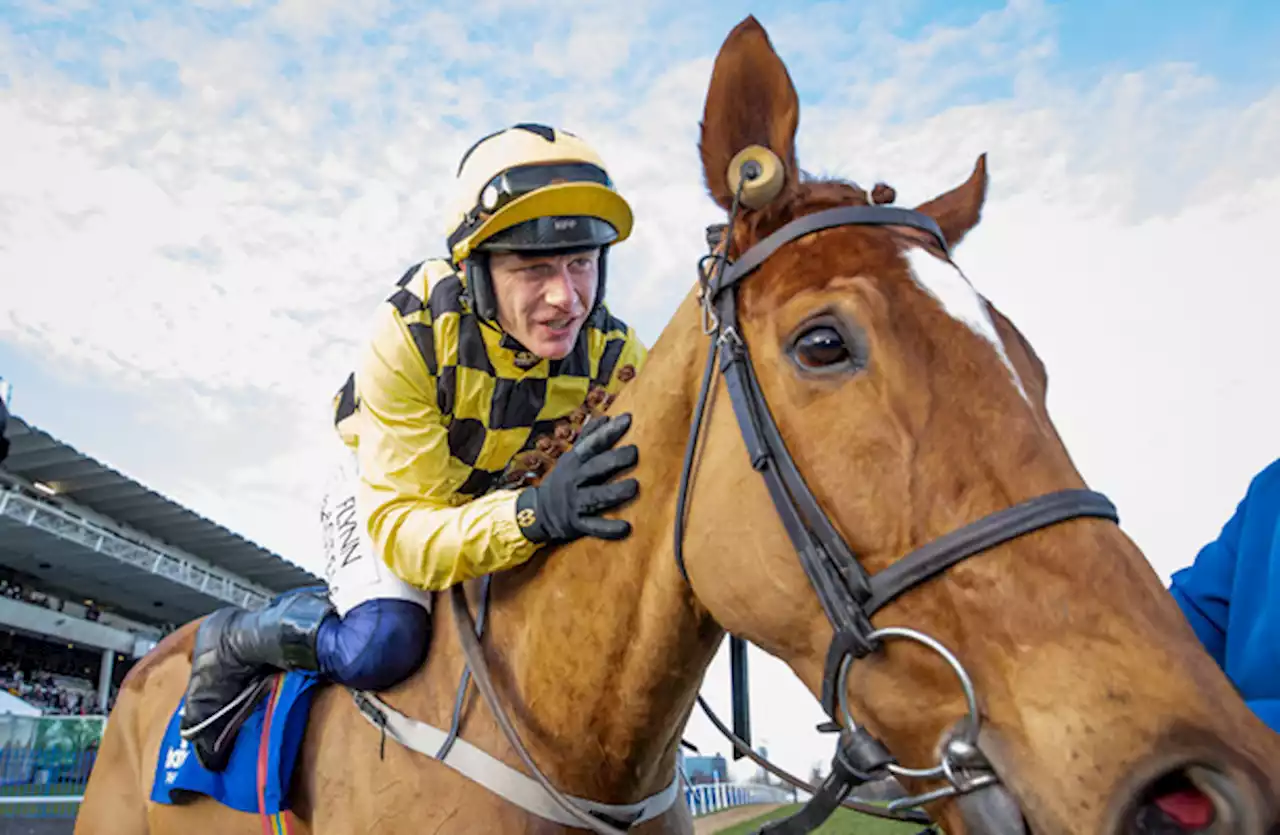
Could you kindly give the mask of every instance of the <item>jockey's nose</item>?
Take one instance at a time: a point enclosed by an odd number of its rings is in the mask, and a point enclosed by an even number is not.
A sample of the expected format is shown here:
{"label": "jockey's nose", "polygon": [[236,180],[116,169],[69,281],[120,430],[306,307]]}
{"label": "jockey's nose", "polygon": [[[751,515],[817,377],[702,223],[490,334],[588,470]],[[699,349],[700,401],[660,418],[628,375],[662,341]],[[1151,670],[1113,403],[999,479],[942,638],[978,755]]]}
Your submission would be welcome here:
{"label": "jockey's nose", "polygon": [[544,299],[547,304],[563,309],[571,309],[576,306],[577,295],[571,279],[566,268],[562,266],[553,277],[548,278],[544,285]]}

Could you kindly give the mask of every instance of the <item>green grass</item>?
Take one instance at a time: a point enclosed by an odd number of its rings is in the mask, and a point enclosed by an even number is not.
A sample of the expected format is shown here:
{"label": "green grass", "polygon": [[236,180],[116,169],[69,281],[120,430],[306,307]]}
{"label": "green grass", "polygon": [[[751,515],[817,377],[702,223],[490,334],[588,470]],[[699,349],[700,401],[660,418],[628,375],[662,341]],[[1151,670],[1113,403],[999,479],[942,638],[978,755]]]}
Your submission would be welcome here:
{"label": "green grass", "polygon": [[[889,821],[842,808],[837,810],[822,826],[812,831],[814,835],[916,835],[923,827],[918,824]],[[718,835],[748,835],[765,822],[786,817],[799,809],[801,805],[791,804],[780,808],[752,820],[743,822],[719,831]]]}

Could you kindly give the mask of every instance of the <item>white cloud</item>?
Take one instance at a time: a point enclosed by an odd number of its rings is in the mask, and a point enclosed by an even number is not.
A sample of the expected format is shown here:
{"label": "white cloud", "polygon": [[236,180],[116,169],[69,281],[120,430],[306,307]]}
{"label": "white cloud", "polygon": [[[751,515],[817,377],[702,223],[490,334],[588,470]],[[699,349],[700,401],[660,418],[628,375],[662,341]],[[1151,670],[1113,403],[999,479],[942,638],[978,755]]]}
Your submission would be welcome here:
{"label": "white cloud", "polygon": [[[692,280],[706,225],[720,216],[704,195],[695,142],[713,51],[738,16],[678,6],[529,6],[520,22],[479,41],[476,28],[498,11],[486,1],[446,6],[388,26],[387,44],[361,45],[360,26],[388,18],[381,3],[308,5],[305,24],[285,5],[220,39],[172,17],[114,21],[112,31],[127,46],[108,53],[109,89],[71,84],[42,56],[0,30],[0,60],[12,70],[0,104],[0,340],[154,403],[147,425],[106,457],[210,516],[315,568],[308,487],[318,476],[316,447],[326,435],[326,411],[370,310],[412,260],[438,251],[444,188],[458,155],[476,136],[516,119],[559,121],[596,142],[636,207],[638,227],[612,264],[614,306],[652,341]],[[800,163],[811,170],[895,185],[905,206],[961,183],[979,153],[988,151],[993,185],[983,223],[957,253],[966,274],[1020,326],[1049,365],[1052,411],[1087,479],[1117,500],[1125,525],[1163,575],[1187,561],[1227,517],[1253,472],[1275,456],[1270,358],[1280,354],[1267,326],[1280,298],[1264,255],[1280,216],[1280,88],[1248,100],[1189,66],[1157,66],[1072,87],[1049,75],[1054,18],[1041,3],[1020,1],[971,21],[904,39],[887,5],[852,16],[844,4],[761,17],[806,97],[801,120]],[[802,775],[830,746],[813,732],[820,711],[778,663],[752,652],[755,726],[781,764]],[[153,60],[174,61],[185,92],[168,98],[129,75]],[[721,655],[708,674],[707,697],[727,716],[727,661]],[[696,712],[689,733],[700,746],[725,749]],[[181,469],[142,460],[144,451],[185,450]],[[301,68],[291,80],[278,73],[286,58]],[[1013,93],[986,100],[987,83]],[[338,36],[337,52],[322,49],[325,35]]]}

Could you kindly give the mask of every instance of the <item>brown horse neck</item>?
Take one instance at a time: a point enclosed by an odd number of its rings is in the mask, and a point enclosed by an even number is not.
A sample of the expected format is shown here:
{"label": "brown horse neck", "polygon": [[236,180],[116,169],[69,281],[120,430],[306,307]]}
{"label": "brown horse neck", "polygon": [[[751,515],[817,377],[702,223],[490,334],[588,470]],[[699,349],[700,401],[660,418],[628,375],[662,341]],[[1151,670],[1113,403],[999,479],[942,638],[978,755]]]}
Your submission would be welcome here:
{"label": "brown horse neck", "polygon": [[547,750],[566,786],[594,797],[636,797],[659,790],[671,781],[681,733],[705,671],[724,633],[697,604],[675,564],[673,537],[679,478],[706,347],[698,325],[697,304],[690,294],[655,345],[644,371],[629,384],[609,411],[633,414],[632,428],[622,442],[638,446],[639,463],[634,475],[642,485],[637,500],[618,515],[632,522],[632,536],[617,543],[585,538],[551,553],[495,588],[495,594],[510,600],[493,621],[525,704],[538,706],[538,725],[555,751]]}
{"label": "brown horse neck", "polygon": [[[640,459],[634,474],[642,486],[635,502],[614,515],[632,522],[632,535],[621,542],[585,538],[539,555],[522,566],[493,575],[484,645],[503,704],[534,760],[560,790],[605,802],[630,802],[664,789],[672,780],[680,737],[706,668],[724,633],[697,604],[675,564],[673,539],[677,489],[695,397],[705,356],[696,302],[691,294],[655,345],[645,368],[621,393],[609,412],[633,414],[632,428],[620,443],[636,443]],[[495,754],[508,747],[493,728],[485,706],[463,723],[463,736]],[[450,636],[451,664],[430,664],[432,683],[417,692],[453,695],[462,665],[455,640]],[[447,598],[439,597],[438,630],[449,618]],[[435,696],[430,714],[447,721]],[[432,654],[446,649],[440,641]]]}

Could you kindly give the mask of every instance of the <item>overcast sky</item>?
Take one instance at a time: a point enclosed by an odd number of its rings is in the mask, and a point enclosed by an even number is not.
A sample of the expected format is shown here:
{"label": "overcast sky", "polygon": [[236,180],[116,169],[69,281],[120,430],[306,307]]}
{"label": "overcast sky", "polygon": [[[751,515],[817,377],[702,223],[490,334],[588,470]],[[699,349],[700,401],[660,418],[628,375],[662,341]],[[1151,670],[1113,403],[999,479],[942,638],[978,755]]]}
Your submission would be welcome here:
{"label": "overcast sky", "polygon": [[[719,215],[702,190],[696,130],[713,56],[729,29],[750,11],[766,26],[802,94],[800,162],[808,170],[895,185],[901,204],[915,204],[963,181],[979,152],[988,152],[992,188],[982,224],[957,251],[966,274],[1021,327],[1049,367],[1052,414],[1086,479],[1118,503],[1124,526],[1163,577],[1188,562],[1230,515],[1252,475],[1279,454],[1273,370],[1280,338],[1267,332],[1280,300],[1272,257],[1280,215],[1280,58],[1280,3],[1084,2],[722,3],[475,0],[422,3],[358,0],[115,2],[12,0],[0,11],[0,375],[14,383],[14,411],[53,434],[293,560],[317,568],[312,458],[329,433],[329,397],[341,383],[369,312],[410,263],[440,252],[443,187],[459,155],[476,137],[518,120],[556,122],[594,142],[637,211],[636,233],[611,263],[611,305],[652,343],[688,287],[706,226]],[[832,742],[812,732],[821,710],[783,666],[752,652],[755,731],[783,766],[804,773]],[[728,715],[725,653],[711,668],[703,694]],[[698,713],[688,735],[704,749],[728,750]]]}

